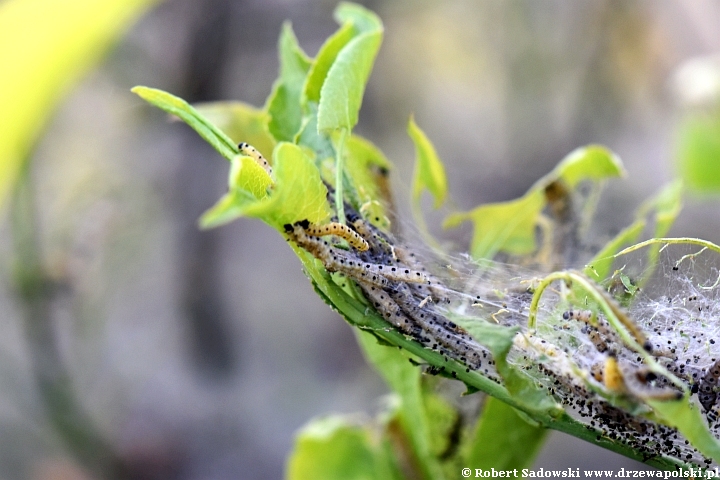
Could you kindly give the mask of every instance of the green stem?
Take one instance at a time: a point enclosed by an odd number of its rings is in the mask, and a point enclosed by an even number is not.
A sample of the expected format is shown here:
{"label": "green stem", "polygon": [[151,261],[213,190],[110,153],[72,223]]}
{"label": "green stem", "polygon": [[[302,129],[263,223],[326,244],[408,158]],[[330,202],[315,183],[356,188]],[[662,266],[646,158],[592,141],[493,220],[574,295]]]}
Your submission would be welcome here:
{"label": "green stem", "polygon": [[690,237],[680,237],[676,238],[653,238],[636,244],[626,248],[609,258],[617,258],[621,256],[632,252],[653,244],[663,244],[667,245],[676,244],[689,244],[702,246],[715,252],[720,253],[720,246],[708,241]]}

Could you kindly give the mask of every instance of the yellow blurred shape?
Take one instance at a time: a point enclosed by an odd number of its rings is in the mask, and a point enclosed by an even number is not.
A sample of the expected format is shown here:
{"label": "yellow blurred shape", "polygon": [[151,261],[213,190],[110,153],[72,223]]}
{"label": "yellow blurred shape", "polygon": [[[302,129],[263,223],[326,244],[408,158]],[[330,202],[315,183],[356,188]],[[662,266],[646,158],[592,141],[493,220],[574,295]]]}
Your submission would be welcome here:
{"label": "yellow blurred shape", "polygon": [[6,0],[0,4],[0,63],[3,72],[0,76],[0,113],[2,120],[0,127],[0,209],[4,204],[9,191],[47,120],[60,100],[76,81],[100,59],[107,48],[154,0]]}

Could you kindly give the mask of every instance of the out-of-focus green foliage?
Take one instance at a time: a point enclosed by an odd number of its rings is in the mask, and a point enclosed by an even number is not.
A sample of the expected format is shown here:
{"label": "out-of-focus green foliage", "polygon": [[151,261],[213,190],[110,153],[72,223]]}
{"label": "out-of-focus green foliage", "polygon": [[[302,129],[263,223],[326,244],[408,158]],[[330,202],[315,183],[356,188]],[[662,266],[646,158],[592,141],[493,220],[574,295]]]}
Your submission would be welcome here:
{"label": "out-of-focus green foliage", "polygon": [[238,153],[238,148],[235,143],[227,134],[217,127],[193,107],[183,100],[173,95],[161,90],[140,86],[135,86],[132,91],[148,102],[165,111],[180,118],[196,131],[199,135],[229,161]]}
{"label": "out-of-focus green foliage", "polygon": [[381,374],[387,383],[400,399],[400,404],[396,413],[400,422],[417,457],[417,462],[424,478],[439,478],[441,474],[440,464],[431,447],[433,425],[443,421],[449,415],[453,414],[448,408],[435,410],[434,415],[430,415],[425,401],[436,394],[429,392],[424,392],[422,386],[422,373],[420,369],[408,362],[407,357],[397,350],[378,344],[377,339],[371,335],[361,333],[359,338],[366,356]]}
{"label": "out-of-focus green foliage", "polygon": [[536,249],[535,230],[539,222],[539,216],[548,203],[546,191],[551,184],[558,182],[559,188],[573,190],[581,180],[600,181],[607,178],[623,176],[624,169],[619,159],[611,152],[604,147],[593,145],[574,150],[549,173],[535,183],[523,197],[511,201],[479,206],[472,211],[452,214],[445,221],[445,228],[454,227],[467,220],[474,222],[474,230],[471,246],[471,255],[478,259],[494,257],[499,251],[517,255],[531,254]]}
{"label": "out-of-focus green foliage", "polygon": [[403,478],[392,459],[388,442],[381,440],[369,426],[364,425],[355,418],[335,415],[314,420],[307,425],[298,433],[295,448],[288,461],[286,479],[291,480],[367,480],[376,479],[399,480]]}
{"label": "out-of-focus green foliage", "polygon": [[[207,122],[217,126],[221,131],[226,133],[233,141],[234,146],[243,141],[249,143],[262,152],[272,152],[277,142],[269,131],[269,126],[271,117],[266,110],[255,107],[243,102],[210,102],[194,105],[197,112],[205,118]],[[265,158],[270,161],[270,158]]]}
{"label": "out-of-focus green foliage", "polygon": [[[501,470],[520,469],[530,467],[544,442],[547,430],[531,424],[511,407],[491,396],[483,407],[483,415],[477,426],[473,439],[468,443],[467,464],[477,468],[488,470],[492,469]],[[522,450],[516,447],[522,445]]]}
{"label": "out-of-focus green foliage", "polygon": [[4,202],[11,187],[47,120],[62,97],[81,76],[100,60],[108,48],[137,17],[157,0],[63,0],[6,0],[0,4],[0,63],[3,73],[0,77],[0,107],[4,119],[0,134],[0,206]]}
{"label": "out-of-focus green foliage", "polygon": [[447,191],[448,187],[444,167],[437,154],[433,145],[424,133],[417,125],[413,117],[411,117],[408,124],[408,133],[415,146],[416,154],[415,168],[413,178],[412,189],[414,202],[418,202],[423,191],[426,190],[431,193],[434,199],[434,207],[437,208],[441,206],[447,195]]}
{"label": "out-of-focus green foliage", "polygon": [[280,75],[274,86],[273,91],[268,99],[267,111],[271,117],[267,127],[277,140],[292,141],[301,127],[302,119],[301,97],[303,84],[312,62],[299,45],[290,24],[286,23],[283,27],[279,42]]}
{"label": "out-of-focus green foliage", "polygon": [[688,189],[697,193],[720,193],[720,108],[716,108],[711,112],[700,114],[689,115],[682,123],[679,130],[679,140],[677,156],[680,174]]}

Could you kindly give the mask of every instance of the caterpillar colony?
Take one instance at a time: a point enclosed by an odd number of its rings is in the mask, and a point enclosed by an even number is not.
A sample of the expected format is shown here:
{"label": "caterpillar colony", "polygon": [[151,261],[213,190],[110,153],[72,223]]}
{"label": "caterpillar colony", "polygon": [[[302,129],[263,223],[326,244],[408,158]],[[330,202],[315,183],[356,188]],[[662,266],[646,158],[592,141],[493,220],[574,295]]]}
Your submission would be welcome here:
{"label": "caterpillar colony", "polygon": [[[392,327],[425,346],[500,384],[502,380],[489,349],[460,325],[465,321],[485,322],[519,328],[506,360],[545,390],[573,416],[610,439],[621,439],[649,459],[662,454],[677,457],[692,466],[711,467],[713,462],[695,449],[677,430],[642,416],[650,410],[643,402],[676,400],[688,394],[703,412],[716,438],[720,408],[720,344],[715,340],[720,332],[720,303],[718,283],[711,284],[719,269],[710,261],[703,264],[689,244],[660,249],[661,262],[645,271],[646,257],[629,255],[608,284],[597,287],[622,320],[620,327],[612,325],[603,314],[587,307],[589,297],[580,295],[566,282],[555,282],[545,290],[536,311],[537,323],[530,327],[528,321],[534,289],[532,279],[541,276],[498,263],[484,262],[481,267],[466,257],[436,259],[421,247],[405,245],[367,219],[345,202],[346,225],[336,219],[324,225],[315,225],[304,219],[284,226],[286,238],[319,259],[327,271],[339,273],[357,285],[367,301]],[[555,230],[566,236],[559,244],[573,244],[573,197],[566,189],[560,189],[563,215],[556,216]],[[271,173],[268,163],[255,148],[243,142],[239,148]],[[643,287],[628,289],[618,279],[634,279]],[[327,184],[329,205],[334,205],[334,189]]]}

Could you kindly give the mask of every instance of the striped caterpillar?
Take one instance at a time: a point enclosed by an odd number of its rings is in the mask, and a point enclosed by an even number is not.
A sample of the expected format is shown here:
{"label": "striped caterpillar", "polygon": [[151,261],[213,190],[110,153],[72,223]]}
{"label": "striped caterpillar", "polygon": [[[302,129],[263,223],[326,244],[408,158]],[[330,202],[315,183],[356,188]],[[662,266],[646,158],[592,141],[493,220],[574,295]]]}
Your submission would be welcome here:
{"label": "striped caterpillar", "polygon": [[238,145],[239,152],[244,155],[252,158],[269,174],[267,175],[272,175],[272,169],[269,163],[259,151],[255,147],[245,142],[243,142]]}
{"label": "striped caterpillar", "polygon": [[332,235],[339,237],[347,241],[353,247],[359,251],[366,251],[370,248],[368,242],[356,231],[344,224],[333,222],[323,225],[316,225],[312,224],[307,220],[303,220],[298,223],[304,230],[307,235],[317,237]]}

